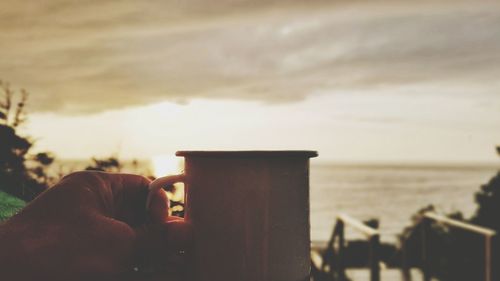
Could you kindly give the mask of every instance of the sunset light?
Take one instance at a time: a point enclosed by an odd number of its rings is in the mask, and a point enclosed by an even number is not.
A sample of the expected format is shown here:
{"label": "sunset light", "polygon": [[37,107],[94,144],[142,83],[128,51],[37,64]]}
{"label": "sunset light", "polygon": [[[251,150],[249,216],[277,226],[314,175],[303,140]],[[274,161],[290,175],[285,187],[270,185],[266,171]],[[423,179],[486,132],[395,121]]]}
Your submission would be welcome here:
{"label": "sunset light", "polygon": [[45,0],[37,1],[0,1],[0,270],[0,280],[115,280],[265,281],[286,280],[329,281],[357,280],[386,281],[428,280],[445,281],[500,281],[500,176],[500,0],[347,1],[247,0],[77,1]]}
{"label": "sunset light", "polygon": [[154,176],[159,177],[169,175],[176,174],[181,172],[181,169],[180,160],[171,154],[172,155],[162,155],[156,156],[151,159]]}
{"label": "sunset light", "polygon": [[[182,159],[174,156],[174,153],[171,154],[159,155],[151,158],[151,163],[153,172],[155,177],[162,177],[164,176],[178,174],[182,172],[183,163]],[[184,202],[184,183],[174,183],[175,188],[175,192],[172,193],[168,192],[167,195],[171,200],[175,201]],[[178,205],[171,210],[172,211],[178,210]]]}

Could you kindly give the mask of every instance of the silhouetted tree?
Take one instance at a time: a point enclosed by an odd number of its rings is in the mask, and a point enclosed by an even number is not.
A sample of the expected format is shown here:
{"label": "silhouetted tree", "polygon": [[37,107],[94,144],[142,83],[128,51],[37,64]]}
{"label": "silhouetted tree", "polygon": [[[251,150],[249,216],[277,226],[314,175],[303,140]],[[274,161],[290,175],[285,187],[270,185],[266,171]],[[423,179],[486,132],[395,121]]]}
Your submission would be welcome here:
{"label": "silhouetted tree", "polygon": [[[429,221],[429,227],[425,233],[425,251],[430,273],[435,278],[442,281],[460,281],[481,280],[480,276],[483,274],[482,260],[480,260],[482,247],[477,235],[456,228],[448,227],[442,224]],[[423,243],[422,215],[426,212],[435,210],[434,206],[430,205],[420,210],[412,217],[413,225],[405,229],[401,237],[405,237],[406,262],[407,266],[411,266],[422,267]],[[453,219],[461,221],[467,221],[461,212],[455,212],[445,215]]]}
{"label": "silhouetted tree", "polygon": [[100,159],[94,157],[91,159],[92,163],[84,169],[87,170],[101,171],[108,172],[120,172],[122,168],[122,164],[120,162],[116,157],[112,156],[111,157]]}
{"label": "silhouetted tree", "polygon": [[[458,281],[483,280],[484,276],[484,237],[476,234],[455,228],[447,227],[437,223],[431,223],[430,228],[426,235],[426,239],[430,269],[433,276],[443,281]],[[477,204],[477,208],[475,214],[471,218],[467,219],[459,212],[446,215],[453,219],[471,223],[492,229],[500,233],[500,170],[488,183],[481,186],[479,191],[475,193],[475,199]],[[429,206],[419,211],[413,218],[414,222],[413,226],[406,228],[403,233],[402,237],[410,237],[406,241],[406,246],[411,265],[416,266],[421,266],[422,234],[421,228],[422,224],[417,223],[422,213],[428,211],[433,211],[435,207]],[[493,245],[493,252],[494,262],[498,262],[500,255],[500,246],[496,240]],[[493,276],[499,277],[497,272],[493,272]],[[497,267],[493,266],[493,270],[499,271]],[[497,147],[497,151],[500,155],[500,147]]]}
{"label": "silhouetted tree", "polygon": [[25,107],[28,97],[27,91],[21,90],[18,92],[13,91],[8,83],[0,82],[0,89],[3,95],[3,99],[0,103],[0,189],[10,194],[27,201],[31,200],[48,187],[51,178],[47,175],[46,170],[53,161],[54,157],[47,153],[38,153],[31,157],[30,150],[32,147],[33,143],[30,139],[19,135],[16,130],[20,125],[26,121]]}
{"label": "silhouetted tree", "polygon": [[[20,94],[16,94],[11,88],[9,83],[4,82],[0,80],[0,87],[3,92],[3,96],[4,100],[0,102],[0,122],[4,125],[9,127],[16,128],[22,123],[26,121],[24,109],[27,101],[28,95],[27,91],[23,89],[20,90]],[[19,95],[21,96],[16,99]]]}
{"label": "silhouetted tree", "polygon": [[[475,199],[478,206],[474,216],[472,217],[471,221],[476,224],[496,230],[498,232],[500,232],[500,170],[487,184],[482,185],[479,191],[475,195]],[[500,154],[500,146],[498,146],[496,151]]]}

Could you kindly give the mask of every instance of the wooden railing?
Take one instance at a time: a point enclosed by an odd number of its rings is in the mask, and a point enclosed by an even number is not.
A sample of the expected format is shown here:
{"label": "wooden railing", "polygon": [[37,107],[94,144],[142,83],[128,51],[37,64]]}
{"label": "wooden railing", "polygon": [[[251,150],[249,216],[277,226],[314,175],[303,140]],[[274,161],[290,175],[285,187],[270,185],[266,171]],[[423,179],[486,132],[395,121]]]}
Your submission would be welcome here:
{"label": "wooden railing", "polygon": [[[496,233],[495,231],[487,228],[478,226],[453,219],[431,212],[427,212],[421,215],[419,223],[422,227],[422,243],[421,247],[422,251],[422,272],[424,281],[430,281],[431,277],[429,257],[428,238],[430,231],[431,223],[435,222],[476,234],[480,235],[484,237],[484,252],[485,256],[484,263],[484,281],[492,281],[492,241]],[[406,259],[407,254],[405,245],[409,235],[407,237],[403,237],[402,244],[402,259],[403,276],[405,280],[410,280],[409,273],[409,268]]]}
{"label": "wooden railing", "polygon": [[366,236],[369,242],[369,254],[370,276],[370,281],[380,281],[379,253],[380,237],[378,230],[368,226],[361,222],[345,214],[337,217],[333,233],[323,256],[322,261],[321,270],[324,272],[330,272],[333,276],[334,280],[338,280],[342,281],[347,280],[345,270],[345,227],[347,226],[351,227]]}

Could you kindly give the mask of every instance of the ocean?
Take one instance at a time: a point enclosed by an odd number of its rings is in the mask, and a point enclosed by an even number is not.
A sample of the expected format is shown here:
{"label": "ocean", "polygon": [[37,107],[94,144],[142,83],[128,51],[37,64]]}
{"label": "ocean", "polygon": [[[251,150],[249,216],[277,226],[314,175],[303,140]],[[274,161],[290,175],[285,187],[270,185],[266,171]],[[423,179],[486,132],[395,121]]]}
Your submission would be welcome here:
{"label": "ocean", "polygon": [[[375,218],[379,219],[381,235],[381,240],[387,242],[395,242],[399,233],[407,226],[411,225],[411,216],[424,207],[432,204],[440,212],[446,213],[460,211],[467,217],[472,215],[477,207],[474,201],[474,193],[494,175],[500,167],[486,166],[415,166],[407,165],[403,166],[363,165],[317,164],[312,161],[310,173],[310,201],[311,239],[319,244],[329,240],[337,215],[343,213],[360,220]],[[135,167],[131,162],[123,161],[123,171],[144,174],[151,174],[155,169],[149,161],[140,161]],[[58,173],[63,174],[83,168],[91,161],[73,160],[64,160],[56,165]],[[361,235],[347,228],[346,239],[359,239]]]}
{"label": "ocean", "polygon": [[[344,213],[361,220],[375,218],[379,219],[381,236],[381,241],[392,242],[397,241],[397,234],[401,233],[405,226],[411,225],[411,216],[424,207],[432,204],[440,212],[446,213],[460,210],[466,217],[470,216],[475,212],[476,206],[474,199],[474,193],[479,190],[480,186],[488,182],[496,173],[499,167],[451,167],[441,166],[435,167],[427,166],[368,166],[316,165],[311,166],[310,190],[311,206],[311,237],[314,242],[327,241],[330,237],[337,214]],[[346,239],[361,239],[361,235],[347,228]]]}

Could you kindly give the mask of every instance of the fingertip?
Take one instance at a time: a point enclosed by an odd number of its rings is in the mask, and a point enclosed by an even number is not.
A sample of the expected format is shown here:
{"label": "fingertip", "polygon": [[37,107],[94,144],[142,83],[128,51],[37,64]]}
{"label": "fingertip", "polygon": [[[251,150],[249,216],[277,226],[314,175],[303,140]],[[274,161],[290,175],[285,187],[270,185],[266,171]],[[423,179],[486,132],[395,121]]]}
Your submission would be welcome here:
{"label": "fingertip", "polygon": [[166,222],[180,221],[181,222],[188,223],[186,222],[185,222],[184,218],[176,216],[169,216],[166,218]]}
{"label": "fingertip", "polygon": [[148,194],[146,200],[146,209],[153,221],[159,223],[163,223],[168,215],[169,204],[169,200],[164,191],[162,187],[176,183],[184,181],[184,177],[183,173],[178,175],[174,175],[162,177],[158,178],[153,181],[149,183]]}

